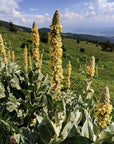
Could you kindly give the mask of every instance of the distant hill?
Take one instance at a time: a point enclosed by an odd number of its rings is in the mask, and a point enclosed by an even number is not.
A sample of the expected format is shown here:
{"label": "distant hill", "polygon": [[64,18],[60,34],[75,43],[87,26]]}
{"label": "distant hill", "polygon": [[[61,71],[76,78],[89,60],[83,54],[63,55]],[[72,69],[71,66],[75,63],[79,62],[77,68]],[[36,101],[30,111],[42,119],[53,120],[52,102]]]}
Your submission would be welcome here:
{"label": "distant hill", "polygon": [[61,34],[65,37],[71,38],[75,39],[73,38],[87,41],[89,40],[100,41],[98,42],[103,41],[111,40],[111,42],[114,42],[114,39],[112,39],[105,37],[101,36],[97,36],[85,34],[81,34],[67,33],[66,33]]}
{"label": "distant hill", "polygon": [[[108,37],[110,38],[103,36],[98,36],[86,34],[82,34],[70,33],[62,33],[61,35],[64,37],[78,39],[84,40],[89,41],[87,40],[101,41],[105,41],[110,40],[113,44],[114,42],[114,37]],[[28,28],[23,26],[19,26],[14,24],[16,26],[17,30],[21,31],[30,32],[31,32],[31,28]],[[9,28],[9,23],[5,21],[0,20],[0,22],[5,28]],[[49,32],[51,30],[48,28],[39,28],[38,31],[39,29],[39,33],[45,32]]]}

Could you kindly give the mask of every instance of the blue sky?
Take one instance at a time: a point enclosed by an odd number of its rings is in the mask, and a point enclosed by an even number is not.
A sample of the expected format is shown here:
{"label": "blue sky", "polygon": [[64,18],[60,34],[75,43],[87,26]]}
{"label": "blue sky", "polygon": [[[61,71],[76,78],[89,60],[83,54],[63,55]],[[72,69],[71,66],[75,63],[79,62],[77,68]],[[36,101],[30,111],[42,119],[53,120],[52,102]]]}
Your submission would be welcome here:
{"label": "blue sky", "polygon": [[85,29],[95,28],[100,27],[98,28],[107,27],[114,27],[114,0],[0,0],[0,20],[11,21],[16,24],[28,27],[32,27],[33,20],[34,21],[35,21],[37,25],[38,28],[44,27],[48,27],[51,23],[53,15],[56,9],[58,9],[60,14],[61,25],[63,26],[63,32],[77,32],[78,29],[82,30]]}

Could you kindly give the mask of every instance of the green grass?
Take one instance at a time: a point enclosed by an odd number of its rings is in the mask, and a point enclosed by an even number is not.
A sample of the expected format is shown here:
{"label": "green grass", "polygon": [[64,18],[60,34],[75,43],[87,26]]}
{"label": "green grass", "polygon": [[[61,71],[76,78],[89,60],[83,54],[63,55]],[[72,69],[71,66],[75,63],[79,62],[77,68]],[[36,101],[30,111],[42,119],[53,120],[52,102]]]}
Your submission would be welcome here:
{"label": "green grass", "polygon": [[[70,59],[72,67],[71,84],[71,89],[78,95],[80,95],[82,92],[84,88],[85,84],[84,80],[86,77],[85,78],[85,73],[80,73],[79,70],[80,64],[84,66],[88,62],[90,57],[94,55],[97,61],[96,64],[98,64],[98,71],[99,75],[98,78],[94,78],[92,85],[93,88],[95,92],[94,97],[97,98],[101,96],[103,89],[106,86],[108,86],[110,90],[111,100],[111,102],[114,106],[114,53],[109,52],[101,51],[101,47],[96,47],[96,45],[82,41],[78,44],[77,44],[76,40],[65,38],[63,38],[63,44],[66,49],[66,50],[63,55],[66,57],[62,58],[63,61],[64,77],[63,83],[65,84],[65,79],[66,67]],[[28,53],[30,54],[30,50],[32,50],[31,38],[31,34],[30,33],[22,32],[13,33],[2,27],[0,27],[0,32],[2,35],[5,43],[6,41],[7,43],[7,47],[10,40],[12,48],[15,52],[16,61],[21,67],[23,70],[23,48],[21,48],[21,46],[24,42],[29,41]],[[49,55],[49,44],[46,44],[41,42],[39,47],[40,53],[43,48],[44,50],[43,62],[42,71],[44,73],[49,73],[49,68],[48,64],[49,58],[48,53]],[[85,50],[85,52],[80,52],[80,48],[84,48]],[[102,65],[104,65],[104,69],[102,69]],[[78,61],[77,62],[77,57],[80,60]]]}

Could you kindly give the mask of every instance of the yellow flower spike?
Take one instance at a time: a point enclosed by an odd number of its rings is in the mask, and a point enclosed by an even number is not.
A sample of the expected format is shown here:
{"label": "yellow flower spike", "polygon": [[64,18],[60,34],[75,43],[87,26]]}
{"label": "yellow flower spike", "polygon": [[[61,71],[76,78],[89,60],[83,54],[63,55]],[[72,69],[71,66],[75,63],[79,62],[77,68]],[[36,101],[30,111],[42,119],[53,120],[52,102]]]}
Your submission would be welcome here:
{"label": "yellow flower spike", "polygon": [[3,42],[2,35],[0,33],[0,48],[2,55],[2,60],[5,65],[7,65],[7,60],[6,53]]}
{"label": "yellow flower spike", "polygon": [[95,57],[93,55],[90,59],[89,65],[88,65],[86,69],[86,73],[87,77],[93,77],[94,76],[95,68]]}
{"label": "yellow flower spike", "polygon": [[99,100],[96,106],[96,110],[95,117],[97,119],[97,123],[100,127],[104,129],[105,128],[106,128],[108,123],[110,123],[110,119],[109,115],[112,111],[112,107],[113,108],[111,104],[110,103],[110,99],[109,88],[107,87],[105,87],[102,94],[100,101]]}
{"label": "yellow flower spike", "polygon": [[71,70],[71,65],[70,60],[67,66],[66,77],[66,88],[70,88],[70,82]]}
{"label": "yellow flower spike", "polygon": [[2,40],[2,35],[0,33],[0,48],[1,52],[3,48],[4,50],[3,38]]}
{"label": "yellow flower spike", "polygon": [[8,59],[10,60],[11,59],[10,50],[8,50],[7,55]]}
{"label": "yellow flower spike", "polygon": [[36,24],[34,21],[33,24],[31,31],[31,33],[33,48],[33,59],[37,62],[39,62],[39,47],[38,49],[39,45],[39,35],[38,30],[36,26]]}
{"label": "yellow flower spike", "polygon": [[24,52],[24,69],[27,74],[28,61],[27,60],[27,47],[25,45]]}
{"label": "yellow flower spike", "polygon": [[12,49],[12,60],[14,63],[15,58],[14,51]]}
{"label": "yellow flower spike", "polygon": [[31,71],[32,69],[32,65],[31,56],[29,56],[29,67]]}
{"label": "yellow flower spike", "polygon": [[51,26],[50,25],[51,30],[48,35],[49,35],[49,36],[48,40],[50,44],[49,49],[50,53],[49,51],[49,55],[50,59],[49,64],[51,72],[51,75],[52,79],[51,77],[52,86],[52,90],[56,92],[61,93],[61,89],[62,87],[61,83],[63,78],[62,61],[61,59],[62,55],[62,49],[61,47],[62,45],[60,33],[62,29],[62,25],[61,27],[60,22],[59,12],[60,11],[56,10],[55,14],[54,14]]}
{"label": "yellow flower spike", "polygon": [[39,63],[39,69],[41,72],[42,63],[42,59],[44,50],[43,48],[40,54]]}

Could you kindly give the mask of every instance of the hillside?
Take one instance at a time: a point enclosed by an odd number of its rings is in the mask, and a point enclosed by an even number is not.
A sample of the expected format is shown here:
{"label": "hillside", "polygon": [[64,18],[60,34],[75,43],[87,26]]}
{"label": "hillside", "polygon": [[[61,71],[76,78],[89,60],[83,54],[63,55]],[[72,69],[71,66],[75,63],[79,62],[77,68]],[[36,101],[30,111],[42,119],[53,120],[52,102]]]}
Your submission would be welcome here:
{"label": "hillside", "polygon": [[[83,34],[69,33],[62,33],[62,36],[65,37],[73,39],[79,39],[88,41],[89,40],[99,41],[100,42],[110,40],[113,44],[114,42],[114,38],[112,37],[108,37],[110,38],[103,36],[91,35],[87,34]],[[29,28],[21,26],[15,25],[16,29],[19,31],[30,32],[31,30],[31,28]],[[39,33],[45,32],[49,32],[51,30],[48,28],[39,28]],[[1,24],[6,28],[9,28],[9,23],[5,21],[0,20]]]}
{"label": "hillside", "polygon": [[[98,70],[99,76],[94,78],[93,83],[92,85],[95,91],[94,97],[96,98],[100,96],[105,85],[106,86],[107,85],[110,89],[111,99],[114,106],[114,65],[113,67],[114,61],[114,53],[102,51],[100,46],[96,47],[96,45],[82,41],[78,44],[77,43],[75,39],[63,38],[64,51],[63,54],[63,61],[64,77],[66,73],[66,67],[69,60],[71,61],[72,67],[71,86],[72,90],[78,95],[80,95],[84,88],[85,82],[84,80],[85,78],[84,68],[88,61],[91,56],[94,55],[96,59],[96,65],[98,65]],[[7,29],[3,27],[0,27],[0,33],[2,34],[6,48],[6,52],[8,49],[9,41],[11,41],[11,50],[12,48],[15,52],[15,57],[16,61],[20,66],[23,70],[23,49],[22,47],[23,43],[27,43],[28,45],[28,56],[32,50],[31,34],[26,32],[19,31],[16,33],[11,32]],[[43,50],[44,48],[43,65],[42,70],[44,74],[47,73],[49,73],[49,68],[48,64],[49,58],[49,44],[47,44],[40,42],[40,46],[39,48],[41,53],[42,48]],[[84,66],[82,72],[79,71],[80,65]],[[82,47],[85,51],[83,52],[79,51]],[[64,84],[65,82],[65,78],[63,82]],[[105,68],[102,68],[102,64],[103,66]]]}

